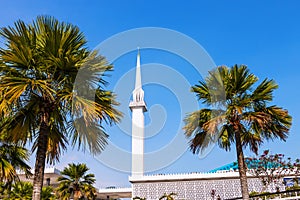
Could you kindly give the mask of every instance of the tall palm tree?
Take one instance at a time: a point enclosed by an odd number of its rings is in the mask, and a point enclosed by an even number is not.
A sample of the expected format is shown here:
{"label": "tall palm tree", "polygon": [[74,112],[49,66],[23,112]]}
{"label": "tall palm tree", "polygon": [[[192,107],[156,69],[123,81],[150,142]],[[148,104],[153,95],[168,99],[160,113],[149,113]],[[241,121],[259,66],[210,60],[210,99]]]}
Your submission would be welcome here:
{"label": "tall palm tree", "polygon": [[[8,116],[4,123],[0,123],[0,131],[6,131],[12,141],[21,141],[24,146],[28,142],[34,141],[32,150],[36,152],[36,157],[33,187],[33,200],[40,200],[44,174],[45,162],[53,163],[58,160],[61,152],[66,149],[69,140],[72,146],[77,144],[79,148],[88,148],[92,154],[100,153],[106,144],[107,134],[103,127],[103,123],[113,124],[119,120],[120,114],[115,108],[116,102],[113,94],[104,88],[106,83],[103,78],[107,72],[112,70],[112,66],[108,65],[104,57],[90,51],[86,47],[86,41],[84,36],[77,27],[68,23],[62,23],[52,17],[44,16],[39,16],[31,25],[19,20],[12,26],[0,29],[0,36],[4,37],[6,47],[0,49],[0,110]],[[79,70],[83,70],[84,77],[75,79]],[[78,86],[74,88],[76,80]]]}
{"label": "tall palm tree", "polygon": [[74,200],[77,200],[81,198],[85,198],[85,197],[89,198],[93,195],[89,193],[94,190],[93,184],[96,182],[94,174],[87,174],[87,173],[89,169],[85,164],[75,164],[73,163],[68,165],[68,167],[65,167],[63,171],[61,173],[62,176],[58,178],[59,185],[57,189],[58,194],[62,200],[71,198],[72,196]]}
{"label": "tall palm tree", "polygon": [[273,91],[279,87],[273,80],[264,79],[261,83],[256,86],[258,79],[254,74],[250,73],[245,65],[235,65],[232,67],[220,66],[206,77],[205,81],[200,81],[198,85],[193,86],[192,90],[207,107],[186,115],[184,128],[186,136],[190,138],[190,148],[193,153],[199,153],[213,143],[217,142],[219,146],[227,151],[231,149],[231,145],[235,144],[239,169],[241,187],[243,199],[249,199],[246,171],[246,167],[244,159],[243,148],[248,147],[257,155],[259,146],[266,140],[271,140],[278,138],[284,141],[286,140],[291,123],[292,118],[287,111],[275,105],[267,105],[273,100]]}
{"label": "tall palm tree", "polygon": [[168,200],[174,200],[174,196],[178,195],[177,194],[172,192],[173,193],[167,194],[165,193],[164,195],[159,198],[159,200],[165,200],[163,199]]}

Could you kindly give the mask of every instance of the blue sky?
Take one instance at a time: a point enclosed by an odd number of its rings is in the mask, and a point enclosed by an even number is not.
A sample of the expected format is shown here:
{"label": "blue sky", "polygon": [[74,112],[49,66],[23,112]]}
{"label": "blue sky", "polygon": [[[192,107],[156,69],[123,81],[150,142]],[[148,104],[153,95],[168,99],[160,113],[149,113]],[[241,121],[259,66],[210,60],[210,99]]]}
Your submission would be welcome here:
{"label": "blue sky", "polygon": [[[300,86],[299,72],[300,60],[300,17],[298,1],[223,1],[161,1],[157,0],[145,1],[140,0],[126,1],[77,1],[5,1],[1,3],[0,22],[0,27],[12,25],[18,18],[30,23],[37,15],[51,15],[62,21],[66,21],[78,26],[84,33],[88,41],[88,47],[93,49],[100,43],[113,35],[133,28],[150,27],[161,27],[176,30],[196,40],[208,53],[217,65],[247,64],[250,70],[262,80],[266,77],[273,79],[279,84],[279,89],[275,92],[274,103],[287,109],[293,117],[293,125],[290,132],[290,136],[286,142],[275,141],[266,142],[260,149],[269,149],[275,153],[283,153],[294,158],[299,157],[299,123],[300,118],[298,104],[300,93],[298,86]],[[154,151],[167,144],[174,136],[173,129],[180,129],[181,120],[178,108],[180,104],[173,91],[156,84],[148,84],[144,86],[146,103],[152,112],[146,114],[146,123],[149,124],[157,118],[166,116],[166,121],[161,131],[146,141],[146,151]],[[235,160],[235,151],[226,152],[216,147],[202,160],[188,151],[171,165],[153,173],[176,173],[200,171],[206,171]],[[110,185],[123,186],[129,186],[127,173],[115,171],[99,162],[97,158],[90,156],[88,152],[84,153],[69,149],[64,155],[57,167],[61,169],[69,162],[86,162],[96,176],[98,188]],[[195,75],[188,62],[166,52],[141,49],[142,64],[153,63],[160,63],[168,66],[181,74],[193,85],[202,78]],[[128,87],[133,89],[132,70],[134,69],[136,52],[130,52],[113,61],[115,69],[107,79],[110,83],[109,88],[113,90],[120,79],[124,78],[128,74]],[[124,150],[130,150],[130,137],[117,126],[113,127],[106,127],[112,142]],[[121,108],[125,115],[130,116],[128,107],[130,94],[128,94],[127,101],[121,102]],[[253,155],[246,150],[246,155]]]}

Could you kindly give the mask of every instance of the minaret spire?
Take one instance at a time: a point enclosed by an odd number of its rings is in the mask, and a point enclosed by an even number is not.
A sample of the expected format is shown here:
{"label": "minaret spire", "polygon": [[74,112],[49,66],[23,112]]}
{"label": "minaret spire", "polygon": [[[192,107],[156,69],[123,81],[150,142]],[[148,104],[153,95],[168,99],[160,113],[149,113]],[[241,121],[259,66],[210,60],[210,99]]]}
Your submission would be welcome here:
{"label": "minaret spire", "polygon": [[135,90],[139,88],[141,88],[142,84],[141,83],[141,77],[140,62],[140,51],[138,47],[138,51],[136,63],[136,75],[135,86]]}
{"label": "minaret spire", "polygon": [[133,102],[144,102],[144,92],[142,88],[141,77],[140,59],[140,51],[138,47],[138,52],[136,62],[136,73],[135,84],[135,88],[133,92]]}
{"label": "minaret spire", "polygon": [[140,64],[140,52],[138,47],[138,51],[136,63],[136,68],[135,87],[133,91],[133,101],[130,102],[129,106],[132,112],[132,177],[138,177],[143,176],[144,172],[144,114],[147,110],[146,105],[144,101],[144,92],[142,88]]}

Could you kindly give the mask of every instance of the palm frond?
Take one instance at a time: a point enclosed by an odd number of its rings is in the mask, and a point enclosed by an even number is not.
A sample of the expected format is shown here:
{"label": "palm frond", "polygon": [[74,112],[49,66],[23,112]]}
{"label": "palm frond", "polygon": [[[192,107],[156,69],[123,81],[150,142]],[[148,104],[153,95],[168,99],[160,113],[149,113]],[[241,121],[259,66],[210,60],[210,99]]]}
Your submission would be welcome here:
{"label": "palm frond", "polygon": [[[265,79],[256,87],[253,85],[259,80],[256,76],[250,72],[246,65],[235,65],[230,68],[223,66],[218,67],[215,71],[210,72],[205,81],[201,81],[196,85],[192,87],[192,91],[196,94],[200,101],[208,107],[194,112],[187,115],[184,121],[185,123],[184,130],[187,137],[192,138],[190,142],[190,146],[193,153],[199,153],[209,146],[212,142],[217,141],[220,147],[230,151],[231,144],[235,142],[234,134],[238,132],[241,136],[241,142],[244,147],[249,147],[253,152],[257,153],[259,146],[266,140],[271,140],[278,138],[284,141],[288,137],[288,132],[291,126],[292,119],[286,110],[276,106],[268,106],[268,104],[273,98],[273,91],[279,87],[273,80]],[[210,91],[218,91],[211,82],[218,83],[220,79],[223,84],[223,87],[226,94],[226,101],[219,99],[219,103],[213,101]],[[215,116],[211,116],[215,105],[222,105],[222,111],[215,109]],[[221,87],[222,84],[214,84]]]}
{"label": "palm frond", "polygon": [[73,121],[74,124],[71,125],[69,130],[71,134],[70,133],[70,138],[73,146],[78,143],[78,149],[83,148],[83,150],[87,149],[94,155],[102,151],[106,145],[108,136],[104,130],[104,128],[98,124],[93,122],[89,122],[87,125],[83,118],[79,118]]}
{"label": "palm frond", "polygon": [[[31,23],[27,24],[21,20],[17,21],[14,25],[1,29],[0,34],[5,40],[5,47],[0,48],[0,122],[0,133],[9,135],[11,141],[21,141],[23,145],[39,137],[41,123],[47,124],[49,130],[47,142],[47,159],[50,164],[57,160],[68,144],[67,139],[71,138],[71,145],[79,144],[80,147],[89,148],[94,154],[102,151],[106,143],[107,134],[104,130],[102,124],[106,123],[110,125],[119,121],[122,115],[116,108],[117,104],[114,94],[106,89],[108,82],[104,79],[113,68],[99,52],[87,50],[86,39],[78,27],[68,23],[60,22],[52,16],[39,16]],[[81,126],[79,131],[74,127],[68,127],[75,124],[73,119],[84,119],[85,127]],[[35,151],[39,144],[35,141],[31,150]],[[79,83],[79,88],[74,87],[75,83]],[[83,74],[83,80],[78,75]],[[89,73],[79,73],[80,71]],[[92,95],[87,94],[92,91]],[[76,135],[71,136],[72,132]]]}

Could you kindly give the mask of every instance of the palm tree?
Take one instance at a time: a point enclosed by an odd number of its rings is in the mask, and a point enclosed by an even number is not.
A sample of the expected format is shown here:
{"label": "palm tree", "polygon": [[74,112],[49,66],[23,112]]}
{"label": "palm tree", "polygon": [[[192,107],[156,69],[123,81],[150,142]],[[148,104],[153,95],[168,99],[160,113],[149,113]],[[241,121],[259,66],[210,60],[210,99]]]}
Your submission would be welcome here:
{"label": "palm tree", "polygon": [[73,196],[73,200],[77,200],[85,197],[90,198],[92,195],[89,193],[95,189],[93,185],[95,182],[94,174],[86,174],[89,169],[86,165],[87,164],[75,164],[73,163],[68,165],[68,167],[65,167],[63,171],[61,173],[62,176],[58,178],[59,185],[57,189],[58,194],[62,200],[68,199]]}
{"label": "palm tree", "polygon": [[[59,159],[61,152],[66,149],[69,140],[72,146],[77,144],[78,148],[89,149],[92,154],[100,153],[106,144],[107,134],[103,127],[103,123],[111,124],[117,122],[121,115],[114,107],[117,103],[113,94],[105,89],[105,82],[103,77],[107,72],[112,70],[112,66],[107,64],[105,58],[87,49],[85,37],[76,26],[66,23],[62,23],[52,17],[40,16],[31,24],[27,24],[19,19],[14,25],[0,30],[0,36],[4,37],[6,47],[0,49],[0,110],[7,116],[5,121],[0,124],[0,131],[6,131],[12,141],[21,141],[23,145],[34,140],[32,151],[36,151],[36,157],[33,186],[33,200],[40,200],[44,174],[45,162],[47,161],[51,164]],[[75,78],[79,70],[84,70],[85,77]],[[78,87],[74,88],[75,79]]]}
{"label": "palm tree", "polygon": [[55,198],[54,191],[52,187],[50,186],[44,186],[42,189],[41,195],[41,199],[44,200],[54,200]]}
{"label": "palm tree", "polygon": [[159,200],[164,200],[162,199],[169,200],[174,200],[174,197],[172,197],[177,195],[178,194],[171,192],[173,193],[167,194],[165,193],[164,195],[159,198]]}
{"label": "palm tree", "polygon": [[[19,179],[17,175],[16,170],[20,170],[24,171],[26,176],[30,176],[31,174],[30,169],[31,169],[29,165],[25,162],[29,161],[29,157],[30,155],[27,149],[22,147],[18,144],[9,142],[7,139],[8,138],[7,133],[6,135],[4,130],[0,135],[0,182],[6,183],[5,184],[5,188],[10,187],[12,182]],[[3,121],[4,121],[5,117],[1,111],[0,112],[0,126]]]}
{"label": "palm tree", "polygon": [[87,200],[95,200],[97,196],[97,189],[91,185],[84,185],[84,190],[83,188],[84,194],[83,196],[85,196]]}
{"label": "palm tree", "polygon": [[246,171],[246,167],[244,159],[243,148],[248,147],[257,155],[259,146],[266,140],[271,140],[278,138],[284,141],[287,138],[292,119],[287,111],[275,105],[267,105],[273,100],[273,91],[279,87],[273,80],[265,79],[255,87],[258,78],[250,72],[245,65],[235,65],[230,68],[223,66],[218,67],[215,71],[210,73],[204,81],[200,81],[198,85],[193,86],[192,90],[207,107],[187,115],[184,128],[186,136],[190,138],[190,148],[193,153],[199,153],[213,143],[217,142],[219,146],[227,151],[231,149],[231,145],[235,144],[237,156],[240,178],[243,199],[249,199]]}
{"label": "palm tree", "polygon": [[25,172],[25,174],[27,177],[31,175],[30,169],[31,169],[29,165],[25,163],[29,160],[29,154],[28,150],[15,144],[10,144],[3,141],[0,141],[0,181],[5,183],[5,188],[10,187],[11,183],[14,181],[18,181],[18,179],[17,170],[21,170]]}
{"label": "palm tree", "polygon": [[4,182],[0,182],[0,199],[3,199],[8,196],[9,192],[9,190],[7,188],[5,183]]}
{"label": "palm tree", "polygon": [[10,197],[7,199],[22,200],[31,200],[32,198],[32,193],[33,187],[32,183],[20,181],[21,182],[16,182],[16,183],[12,185],[12,190],[10,192]]}

